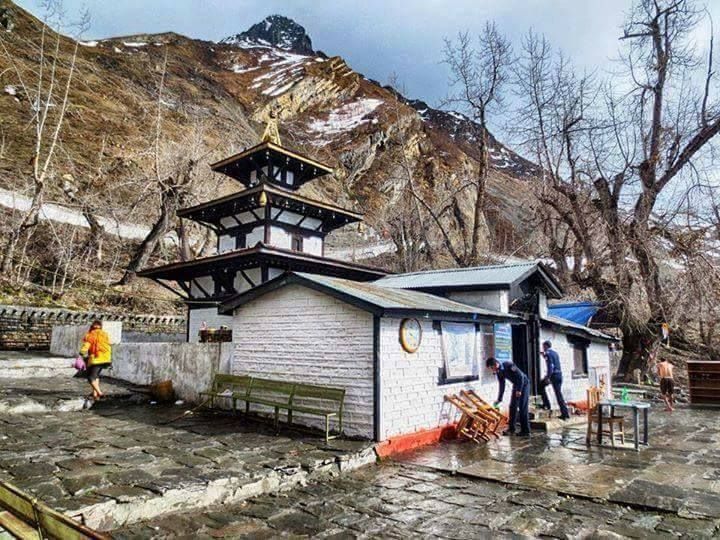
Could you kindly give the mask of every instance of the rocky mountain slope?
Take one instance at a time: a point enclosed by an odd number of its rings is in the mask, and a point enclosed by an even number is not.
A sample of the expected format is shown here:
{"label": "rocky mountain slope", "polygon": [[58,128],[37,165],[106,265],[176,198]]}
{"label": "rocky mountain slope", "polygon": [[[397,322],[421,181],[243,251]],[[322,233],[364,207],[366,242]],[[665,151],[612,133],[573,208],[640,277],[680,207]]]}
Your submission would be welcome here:
{"label": "rocky mountain slope", "polygon": [[[336,167],[336,174],[306,187],[307,193],[365,212],[369,229],[347,231],[334,242],[339,247],[366,237],[367,241],[387,236],[388,218],[403,199],[408,163],[415,183],[429,201],[445,201],[476,168],[472,123],[464,115],[437,110],[422,102],[409,100],[354,71],[342,58],[313,51],[311,39],[298,23],[276,14],[237,35],[215,43],[173,34],[139,35],[80,43],[67,120],[61,135],[62,150],[54,166],[48,201],[71,205],[60,179],[70,174],[76,179],[96,175],[93,186],[102,201],[98,211],[121,221],[151,224],[159,201],[150,191],[138,197],[138,179],[149,178],[158,106],[162,114],[162,137],[181,151],[199,125],[208,163],[256,143],[270,115],[278,116],[283,143]],[[7,54],[0,54],[0,131],[5,144],[0,160],[0,188],[27,194],[27,172],[32,160],[33,138],[28,126],[29,105],[17,72],[31,74],[36,66],[41,24],[33,16],[7,0],[0,0],[0,32]],[[526,201],[536,168],[492,137],[488,214],[497,249],[512,250],[527,233],[526,222],[530,211]],[[189,202],[205,200],[241,186],[208,173],[208,180],[200,185]],[[67,75],[74,41],[63,37],[60,47],[59,79]],[[454,196],[455,215],[470,215],[469,200]],[[166,250],[159,257],[172,260],[177,254]],[[164,87],[159,100],[160,78]],[[19,71],[8,60],[12,57]]]}

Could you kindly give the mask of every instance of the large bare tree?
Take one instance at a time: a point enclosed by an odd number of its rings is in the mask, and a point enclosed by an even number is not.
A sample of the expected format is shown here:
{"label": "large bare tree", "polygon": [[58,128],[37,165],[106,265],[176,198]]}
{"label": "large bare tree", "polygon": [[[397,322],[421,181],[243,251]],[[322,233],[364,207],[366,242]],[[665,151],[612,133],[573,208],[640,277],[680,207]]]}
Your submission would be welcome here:
{"label": "large bare tree", "polygon": [[[515,123],[525,147],[532,151],[542,167],[544,177],[540,189],[540,211],[545,223],[554,223],[550,250],[574,283],[591,289],[619,315],[625,351],[619,371],[629,375],[635,368],[646,369],[647,350],[656,341],[661,323],[673,320],[673,293],[663,283],[660,260],[668,255],[661,242],[664,232],[676,225],[672,217],[658,218],[677,198],[684,198],[696,183],[703,161],[711,155],[711,146],[720,128],[720,109],[713,93],[712,41],[704,59],[692,45],[692,35],[703,15],[692,0],[635,0],[621,36],[621,69],[605,77],[578,74],[562,55],[554,54],[545,39],[531,33],[526,37],[516,79],[522,107]],[[558,234],[571,237],[562,250]]]}
{"label": "large bare tree", "polygon": [[[478,265],[487,254],[490,234],[486,216],[486,191],[490,165],[488,124],[490,115],[501,105],[512,62],[512,49],[510,43],[498,30],[494,23],[487,23],[475,40],[467,32],[459,34],[455,40],[445,40],[444,59],[450,70],[450,94],[443,105],[463,111],[471,121],[472,139],[476,147],[474,154],[474,171],[460,176],[456,185],[450,188],[448,197],[442,197],[438,204],[433,204],[417,190],[411,191],[437,228],[444,247],[458,266]],[[468,221],[463,212],[463,200],[469,200],[472,212]]]}
{"label": "large bare tree", "polygon": [[[50,25],[60,28],[66,27],[62,3],[58,0],[47,0],[43,2],[44,14],[38,43],[30,44],[34,63],[27,70],[10,51],[5,39],[0,31],[0,51],[8,67],[1,72],[5,77],[13,77],[12,83],[21,88],[29,126],[32,130],[33,151],[30,169],[27,173],[27,179],[31,192],[31,203],[28,211],[23,214],[18,224],[13,227],[4,244],[0,267],[5,276],[10,273],[14,265],[17,247],[23,237],[28,240],[38,222],[44,198],[48,189],[48,183],[57,180],[55,165],[62,132],[66,122],[66,114],[70,105],[70,92],[74,79],[79,41],[75,39],[70,43],[58,33],[51,30]],[[77,29],[76,38],[89,26],[89,17],[86,11],[73,26]],[[69,59],[63,63],[62,48],[71,48]]]}

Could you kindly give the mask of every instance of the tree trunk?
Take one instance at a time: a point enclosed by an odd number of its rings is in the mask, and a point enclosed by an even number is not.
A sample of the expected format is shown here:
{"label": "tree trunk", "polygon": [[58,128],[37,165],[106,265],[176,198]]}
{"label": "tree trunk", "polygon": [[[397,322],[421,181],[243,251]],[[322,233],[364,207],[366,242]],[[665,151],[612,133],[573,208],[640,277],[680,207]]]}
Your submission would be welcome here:
{"label": "tree trunk", "polygon": [[163,191],[160,209],[160,214],[147,236],[140,244],[127,267],[123,276],[118,283],[120,285],[126,285],[133,281],[138,271],[147,265],[148,261],[155,251],[158,244],[172,228],[177,195],[177,191],[171,188]]}
{"label": "tree trunk", "polygon": [[651,332],[626,325],[622,328],[623,340],[623,354],[618,367],[617,375],[624,380],[628,381],[632,380],[632,376],[635,369],[639,369],[644,377],[648,370],[649,352],[657,339]]}
{"label": "tree trunk", "polygon": [[36,184],[35,192],[31,204],[30,208],[16,229],[12,232],[7,240],[0,269],[5,276],[10,275],[12,271],[15,253],[18,243],[24,233],[29,232],[38,225],[39,217],[39,213],[42,206],[43,184]]}

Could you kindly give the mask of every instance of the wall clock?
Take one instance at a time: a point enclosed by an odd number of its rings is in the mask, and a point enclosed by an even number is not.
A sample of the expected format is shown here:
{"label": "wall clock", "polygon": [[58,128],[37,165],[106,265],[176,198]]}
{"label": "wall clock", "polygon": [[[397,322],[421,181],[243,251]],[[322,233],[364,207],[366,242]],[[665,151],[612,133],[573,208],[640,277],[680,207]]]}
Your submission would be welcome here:
{"label": "wall clock", "polygon": [[414,318],[406,318],[401,321],[400,326],[400,342],[404,350],[409,353],[414,353],[418,350],[422,340],[422,328],[420,322]]}

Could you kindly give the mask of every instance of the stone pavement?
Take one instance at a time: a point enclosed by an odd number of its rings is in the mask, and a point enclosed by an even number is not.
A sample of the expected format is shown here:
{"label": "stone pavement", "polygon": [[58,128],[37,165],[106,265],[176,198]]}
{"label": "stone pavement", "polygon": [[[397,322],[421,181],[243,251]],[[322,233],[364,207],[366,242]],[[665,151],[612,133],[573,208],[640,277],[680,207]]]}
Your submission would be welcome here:
{"label": "stone pavement", "polygon": [[[185,407],[136,404],[120,389],[117,394],[83,412],[65,412],[56,410],[27,414],[0,413],[0,477],[34,494],[50,506],[82,519],[90,527],[104,530],[186,508],[200,508],[208,505],[240,501],[251,496],[284,489],[376,461],[371,443],[354,441],[332,441],[326,445],[323,436],[301,434],[281,428],[279,437],[266,423],[244,420],[229,413],[203,413],[185,417],[170,424],[164,423],[182,414]],[[22,387],[36,398],[52,402],[71,395],[82,396],[87,393],[87,384],[80,379],[39,378],[29,381],[17,379],[0,380],[4,392],[21,395]],[[102,385],[112,393],[115,386],[104,381]]]}
{"label": "stone pavement", "polygon": [[185,512],[134,525],[111,533],[115,539],[216,538],[250,538],[257,539],[282,537],[355,538],[519,538],[523,537],[592,538],[712,538],[718,534],[718,520],[690,519],[671,513],[637,510],[622,505],[562,496],[552,492],[502,484],[434,471],[414,465],[389,463],[377,466],[369,466],[333,481],[324,481],[275,496],[261,496],[237,505],[215,507],[201,512]]}
{"label": "stone pavement", "polygon": [[655,406],[650,415],[650,447],[637,452],[630,450],[614,450],[609,447],[585,446],[585,429],[571,427],[560,433],[536,435],[529,439],[507,438],[483,446],[460,443],[451,443],[418,450],[402,457],[405,462],[468,476],[530,488],[546,489],[583,498],[602,499],[615,503],[674,513],[688,517],[720,518],[720,416],[717,411],[681,408],[670,414]]}

